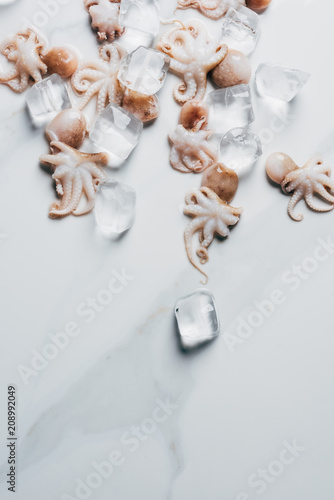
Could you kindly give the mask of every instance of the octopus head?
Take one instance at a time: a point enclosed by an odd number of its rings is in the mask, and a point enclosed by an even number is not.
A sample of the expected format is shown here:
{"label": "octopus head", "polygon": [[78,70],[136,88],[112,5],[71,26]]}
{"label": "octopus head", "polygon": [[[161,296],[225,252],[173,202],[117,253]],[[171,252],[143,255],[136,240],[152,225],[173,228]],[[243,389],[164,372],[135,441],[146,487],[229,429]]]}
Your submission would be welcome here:
{"label": "octopus head", "polygon": [[175,21],[177,24],[177,26],[173,27],[169,32],[162,37],[160,41],[157,45],[157,49],[163,52],[172,58],[178,61],[186,63],[190,61],[190,56],[192,52],[193,40],[192,33],[184,24],[179,21]]}

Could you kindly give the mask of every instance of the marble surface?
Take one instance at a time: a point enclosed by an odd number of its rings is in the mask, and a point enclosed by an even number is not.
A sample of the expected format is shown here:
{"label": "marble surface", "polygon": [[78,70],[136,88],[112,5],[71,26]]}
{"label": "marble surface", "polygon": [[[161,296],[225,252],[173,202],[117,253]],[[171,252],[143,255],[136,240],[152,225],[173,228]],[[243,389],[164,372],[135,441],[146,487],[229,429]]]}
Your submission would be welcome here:
{"label": "marble surface", "polygon": [[[294,223],[286,214],[288,198],[269,184],[264,173],[264,158],[273,151],[283,150],[301,164],[319,149],[332,158],[333,67],[328,56],[334,37],[332,26],[333,5],[330,0],[276,0],[261,18],[262,34],[251,60],[254,72],[259,62],[272,61],[311,72],[312,78],[293,104],[278,110],[254,94],[256,120],[250,129],[260,134],[264,144],[264,154],[250,174],[242,179],[234,204],[245,208],[241,220],[227,241],[212,243],[207,269],[210,275],[209,287],[216,297],[221,321],[221,335],[214,343],[187,355],[179,349],[172,309],[177,298],[198,289],[201,277],[186,260],[182,233],[188,219],[181,213],[186,190],[200,184],[200,176],[180,174],[169,167],[167,133],[176,126],[179,110],[170,92],[178,78],[171,74],[159,95],[162,111],[157,123],[145,128],[140,144],[126,164],[108,175],[132,185],[139,193],[135,227],[116,242],[104,239],[97,231],[93,215],[51,221],[46,214],[55,195],[50,176],[38,164],[39,155],[48,151],[42,130],[32,129],[25,107],[25,96],[12,94],[6,87],[0,85],[0,213],[1,303],[0,499],[14,498],[6,488],[6,389],[9,382],[17,386],[19,447],[17,492],[14,497],[20,500],[62,500],[91,498],[98,500],[253,500],[260,497],[266,500],[332,500],[334,492],[332,473],[334,456],[333,413],[333,320],[334,214],[315,214],[301,204],[304,222]],[[54,12],[43,29],[52,44],[73,42],[87,58],[95,56],[98,47],[81,0],[68,0]],[[0,39],[40,12],[47,0],[20,0],[0,8]],[[30,368],[55,335],[66,344],[45,364],[22,377],[22,366]],[[94,297],[105,301],[105,290],[110,281],[117,291],[109,304],[90,306]],[[173,16],[175,0],[160,1],[163,17]],[[204,19],[212,33],[219,34],[219,24]],[[179,15],[183,18],[202,17],[188,10]],[[269,314],[263,307],[268,300],[276,302]]]}

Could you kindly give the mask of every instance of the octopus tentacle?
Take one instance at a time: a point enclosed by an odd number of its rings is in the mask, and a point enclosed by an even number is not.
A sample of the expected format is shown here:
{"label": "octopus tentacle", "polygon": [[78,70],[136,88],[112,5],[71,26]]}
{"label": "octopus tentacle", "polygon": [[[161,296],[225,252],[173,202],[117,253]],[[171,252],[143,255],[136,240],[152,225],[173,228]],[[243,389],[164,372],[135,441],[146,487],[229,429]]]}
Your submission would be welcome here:
{"label": "octopus tentacle", "polygon": [[78,216],[83,215],[89,212],[93,209],[95,204],[95,200],[96,188],[99,183],[99,180],[93,181],[91,176],[86,174],[88,172],[81,172],[83,187],[83,191],[85,192],[87,200],[86,205],[80,209],[76,209],[73,213],[73,215]]}
{"label": "octopus tentacle", "polygon": [[317,176],[317,181],[323,185],[334,191],[334,182],[331,178],[324,174],[321,174]]}
{"label": "octopus tentacle", "polygon": [[288,205],[288,213],[291,218],[296,221],[300,221],[304,218],[302,214],[296,215],[294,211],[295,208],[298,202],[302,199],[304,195],[304,191],[303,188],[298,188],[294,193],[291,198]]}
{"label": "octopus tentacle", "polygon": [[323,185],[318,182],[315,187],[314,189],[316,193],[317,193],[323,198],[327,201],[333,204],[334,202],[334,196],[329,193],[324,187]]}
{"label": "octopus tentacle", "polygon": [[226,44],[222,44],[216,49],[216,53],[209,59],[207,66],[206,64],[207,71],[209,71],[215,68],[218,64],[224,60],[228,52],[228,47]]}
{"label": "octopus tentacle", "polygon": [[104,82],[99,91],[97,101],[97,113],[100,114],[106,106],[107,102],[108,94],[108,81],[104,81]]}
{"label": "octopus tentacle", "polygon": [[300,176],[300,169],[298,169],[291,172],[287,175],[286,176],[282,182],[281,185],[283,191],[286,192],[286,186],[291,182],[299,178]]}
{"label": "octopus tentacle", "polygon": [[200,217],[196,218],[189,223],[184,233],[185,245],[188,258],[192,265],[201,273],[205,276],[206,280],[204,284],[207,282],[208,278],[207,274],[202,270],[196,262],[193,255],[192,249],[193,237],[196,232],[201,229],[205,220],[205,219]]}
{"label": "octopus tentacle", "polygon": [[79,110],[83,110],[95,95],[100,93],[100,91],[104,84],[104,80],[100,80],[91,85],[85,95],[80,101],[77,106]]}
{"label": "octopus tentacle", "polygon": [[68,175],[67,174],[62,181],[60,179],[56,178],[55,178],[57,185],[57,192],[62,196],[61,201],[62,202],[58,203],[57,202],[53,204],[53,209],[56,210],[62,210],[69,206],[69,204],[71,199],[73,186],[73,179]]}
{"label": "octopus tentacle", "polygon": [[203,230],[203,239],[201,242],[202,246],[207,248],[211,244],[213,240],[216,222],[215,219],[209,219],[206,223]]}
{"label": "octopus tentacle", "polygon": [[191,8],[198,9],[201,13],[209,18],[216,20],[224,16],[230,7],[234,7],[237,8],[241,5],[246,5],[244,0],[187,0],[178,0],[178,9],[184,9]]}
{"label": "octopus tentacle", "polygon": [[19,81],[15,79],[11,81],[5,82],[6,85],[11,88],[14,92],[19,93],[21,93],[27,89],[29,84],[29,75],[27,74],[22,74],[20,79]]}
{"label": "octopus tentacle", "polygon": [[82,181],[81,176],[77,173],[74,177],[73,182],[70,203],[69,201],[68,205],[61,209],[54,207],[54,205],[51,205],[49,215],[51,218],[55,218],[64,216],[74,212],[77,207],[79,203],[82,191]]}
{"label": "octopus tentacle", "polygon": [[181,84],[177,84],[174,88],[174,93],[173,91],[174,98],[179,104],[184,103],[192,99],[196,96],[197,86],[195,79],[192,74],[186,73],[184,76],[184,80]]}
{"label": "octopus tentacle", "polygon": [[106,176],[102,169],[99,167],[94,163],[87,163],[86,165],[85,163],[85,168],[91,175],[97,179],[102,182],[103,181],[106,179]]}
{"label": "octopus tentacle", "polygon": [[91,86],[93,82],[96,82],[106,77],[104,72],[91,69],[87,68],[88,69],[81,70],[78,74],[74,74],[71,80],[73,89],[80,94],[87,91],[90,86]]}
{"label": "octopus tentacle", "polygon": [[308,183],[306,187],[305,200],[307,205],[313,210],[317,212],[326,212],[331,211],[334,207],[334,205],[328,206],[323,206],[321,207],[315,204],[313,196],[313,189],[311,183]]}
{"label": "octopus tentacle", "polygon": [[178,74],[183,74],[187,71],[188,67],[188,65],[191,61],[189,57],[189,62],[182,62],[179,60],[171,59],[170,65],[170,69],[174,72]]}
{"label": "octopus tentacle", "polygon": [[5,83],[18,77],[19,76],[19,72],[17,68],[13,68],[13,69],[9,71],[10,72],[4,74],[0,74],[0,83]]}

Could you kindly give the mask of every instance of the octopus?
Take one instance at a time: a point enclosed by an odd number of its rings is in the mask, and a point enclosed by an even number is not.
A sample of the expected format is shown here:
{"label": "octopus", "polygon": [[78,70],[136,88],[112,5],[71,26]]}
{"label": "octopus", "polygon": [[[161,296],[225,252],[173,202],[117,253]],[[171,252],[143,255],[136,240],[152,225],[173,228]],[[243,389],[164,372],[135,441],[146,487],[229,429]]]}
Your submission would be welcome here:
{"label": "octopus", "polygon": [[36,83],[41,81],[43,76],[47,71],[47,66],[41,59],[42,53],[45,48],[46,44],[33,29],[29,28],[24,31],[8,36],[0,45],[0,53],[6,57],[8,61],[13,63],[14,67],[6,73],[0,72],[0,83],[7,85],[15,92],[20,93],[27,90],[30,78]]}
{"label": "octopus", "polygon": [[205,25],[199,21],[195,20],[191,20],[183,24],[179,21],[174,21],[175,25],[164,34],[162,36],[157,46],[158,49],[171,57],[171,70],[183,77],[183,83],[177,85],[174,90],[174,98],[180,105],[192,99],[203,99],[205,94],[207,82],[207,73],[217,66],[227,56],[228,48],[225,44],[219,43],[213,38],[208,35]]}
{"label": "octopus", "polygon": [[[316,212],[324,212],[331,211],[334,207],[334,195],[329,192],[334,192],[334,182],[331,178],[331,169],[321,158],[316,157],[307,162],[303,167],[299,168],[289,156],[282,153],[274,153],[267,159],[266,168],[268,175],[272,181],[281,185],[282,190],[286,194],[292,194],[291,198],[288,205],[288,213],[291,218],[296,221],[303,221],[303,215],[295,213],[295,208],[298,202],[304,198],[307,205]],[[315,203],[314,198],[314,194],[326,201],[329,205],[320,206]]]}
{"label": "octopus", "polygon": [[192,8],[196,9],[200,12],[207,17],[215,20],[220,18],[224,16],[231,7],[236,9],[240,6],[245,4],[245,0],[178,0],[177,9],[183,9]]}
{"label": "octopus", "polygon": [[208,249],[216,233],[223,237],[227,237],[230,232],[228,227],[236,224],[239,220],[240,215],[242,212],[242,208],[236,208],[232,207],[219,198],[219,197],[214,191],[207,187],[203,187],[200,189],[194,189],[187,193],[186,198],[186,206],[183,213],[193,218],[186,228],[184,235],[186,251],[188,258],[192,265],[204,275],[206,279],[204,284],[208,281],[208,276],[199,266],[195,261],[192,251],[192,242],[194,234],[198,232],[200,245],[196,253],[202,265],[209,261]]}
{"label": "octopus", "polygon": [[73,75],[71,79],[71,85],[76,93],[83,96],[77,107],[80,110],[84,109],[94,96],[97,96],[97,112],[99,115],[109,103],[121,104],[124,92],[122,85],[118,82],[117,75],[122,58],[125,54],[125,50],[119,44],[108,44],[103,46],[99,50],[100,56],[99,60],[81,62],[77,70]]}
{"label": "octopus", "polygon": [[107,41],[111,42],[118,36],[122,35],[124,28],[119,23],[120,0],[84,0],[84,4],[87,11],[91,17],[91,25],[93,30],[97,31],[97,37],[98,41],[103,42]]}
{"label": "octopus", "polygon": [[[97,153],[93,154],[83,153],[59,141],[55,141],[50,143],[52,154],[48,154],[40,156],[40,162],[45,165],[52,168],[53,172],[52,178],[56,181],[56,190],[61,199],[50,206],[49,215],[52,218],[62,217],[71,214],[78,216],[90,212],[94,207],[97,188],[100,183],[106,180],[106,176],[101,166],[106,165],[108,161],[108,157],[106,153]],[[81,209],[77,207],[84,194],[86,198],[86,202]]]}
{"label": "octopus", "polygon": [[188,130],[181,124],[179,124],[174,132],[169,135],[169,137],[172,147],[170,157],[170,162],[173,168],[182,172],[193,172],[198,173],[202,172],[207,168],[217,162],[217,151],[207,139],[215,132],[212,130],[200,130],[201,121],[199,124],[193,129]]}

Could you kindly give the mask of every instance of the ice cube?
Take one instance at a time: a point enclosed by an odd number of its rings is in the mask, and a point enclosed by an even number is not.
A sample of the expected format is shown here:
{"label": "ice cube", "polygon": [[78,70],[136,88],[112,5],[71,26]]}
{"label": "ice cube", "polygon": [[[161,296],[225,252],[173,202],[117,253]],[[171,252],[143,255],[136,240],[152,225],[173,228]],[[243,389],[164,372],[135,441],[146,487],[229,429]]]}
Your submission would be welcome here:
{"label": "ice cube", "polygon": [[300,70],[287,68],[282,66],[270,63],[264,63],[259,65],[255,76],[258,93],[264,96],[271,97],[282,100],[283,101],[290,102],[304,86],[307,82],[310,76],[311,75]]}
{"label": "ice cube", "polygon": [[196,347],[213,339],[219,334],[219,320],[214,297],[210,291],[206,289],[200,289],[195,292],[178,300],[175,307],[175,313],[182,347],[187,350]]}
{"label": "ice cube", "polygon": [[122,233],[132,227],[135,217],[136,193],[132,187],[115,180],[108,180],[98,186],[96,197],[94,212],[97,224],[103,234],[109,237],[116,234]]}
{"label": "ice cube", "polygon": [[207,95],[206,102],[209,107],[209,127],[219,133],[224,133],[234,127],[243,127],[254,121],[254,115],[252,103],[251,92],[249,85],[244,84],[234,86],[216,90]]}
{"label": "ice cube", "polygon": [[158,34],[160,28],[159,5],[156,0],[122,0],[120,7],[120,15],[119,19],[120,25],[126,28],[131,28],[145,32],[155,36]]}
{"label": "ice cube", "polygon": [[123,35],[118,39],[118,43],[124,47],[127,51],[129,53],[141,46],[149,48],[153,46],[155,41],[155,35],[151,34],[147,32],[141,31],[135,28],[127,28]]}
{"label": "ice cube", "polygon": [[33,85],[26,95],[26,100],[31,118],[35,126],[41,126],[51,121],[59,112],[72,106],[66,84],[58,74],[54,74]]}
{"label": "ice cube", "polygon": [[248,171],[262,154],[262,146],[260,140],[257,135],[256,135],[245,128],[234,128],[224,135],[220,143],[220,161],[226,166],[234,170],[239,175],[241,175]]}
{"label": "ice cube", "polygon": [[122,61],[118,75],[118,79],[122,84],[130,89],[146,95],[152,95],[158,92],[163,85],[170,65],[170,58],[161,52],[153,49],[142,47],[140,47],[129,54]]}
{"label": "ice cube", "polygon": [[110,157],[110,164],[118,165],[120,161],[123,161],[127,158],[138,143],[143,127],[142,122],[132,114],[124,110],[120,107],[114,104],[110,104],[103,111],[96,120],[89,136],[92,142],[101,150],[108,152]]}
{"label": "ice cube", "polygon": [[230,8],[226,14],[222,21],[223,25],[222,32],[221,41],[226,44],[231,48],[241,51],[246,55],[250,54],[255,48],[259,34],[259,21],[260,23],[259,15],[247,7],[240,6],[238,9]]}

